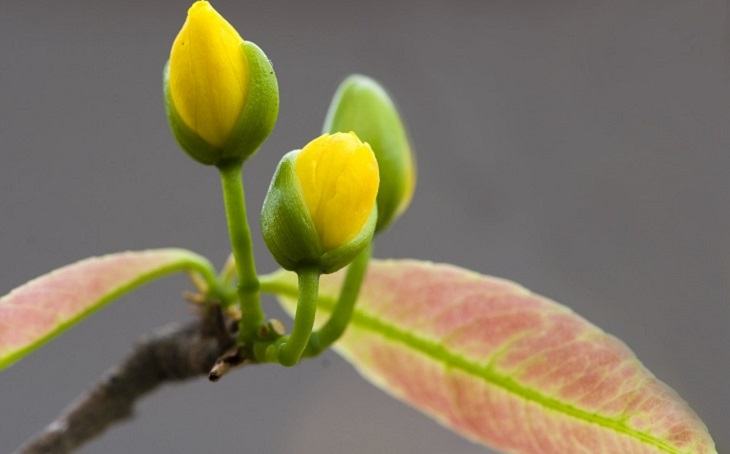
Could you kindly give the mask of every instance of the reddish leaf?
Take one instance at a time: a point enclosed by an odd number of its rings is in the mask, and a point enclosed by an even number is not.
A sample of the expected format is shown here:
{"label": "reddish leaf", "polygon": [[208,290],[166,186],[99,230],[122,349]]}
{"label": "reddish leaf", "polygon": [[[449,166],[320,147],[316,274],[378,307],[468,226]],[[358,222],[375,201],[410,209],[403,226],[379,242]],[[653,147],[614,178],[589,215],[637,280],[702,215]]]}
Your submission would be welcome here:
{"label": "reddish leaf", "polygon": [[19,287],[0,299],[0,369],[10,365],[100,307],[125,293],[156,278],[177,271],[186,270],[209,271],[210,266],[205,259],[191,252],[180,249],[159,249],[136,252],[126,252],[86,259],[64,267],[37,278]]}
{"label": "reddish leaf", "polygon": [[[453,266],[410,261],[374,261],[370,270],[352,322],[336,349],[370,381],[470,439],[506,452],[535,453],[716,453],[715,446],[703,423],[678,395],[644,368],[627,346],[563,306],[535,294],[511,282],[470,272]],[[331,310],[342,273],[323,278],[320,315],[325,316]],[[291,311],[296,287],[290,274],[276,277],[276,289],[286,294],[285,305]]]}

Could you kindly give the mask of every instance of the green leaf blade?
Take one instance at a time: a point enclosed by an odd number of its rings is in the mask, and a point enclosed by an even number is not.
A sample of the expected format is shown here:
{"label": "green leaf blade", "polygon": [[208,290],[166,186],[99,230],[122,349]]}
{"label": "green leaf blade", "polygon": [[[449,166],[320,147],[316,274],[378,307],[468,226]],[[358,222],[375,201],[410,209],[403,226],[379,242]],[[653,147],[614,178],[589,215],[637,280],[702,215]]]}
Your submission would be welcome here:
{"label": "green leaf blade", "polygon": [[85,259],[58,269],[30,281],[0,298],[0,370],[11,365],[106,304],[128,292],[155,279],[177,271],[208,271],[209,263],[202,257],[187,250],[171,248],[119,253]]}
{"label": "green leaf blade", "polygon": [[[644,368],[627,346],[562,306],[508,281],[484,276],[452,266],[410,261],[373,261],[352,322],[336,349],[371,382],[472,440],[506,452],[535,453],[609,452],[664,453],[717,453],[705,425],[678,395]],[[321,288],[320,319],[330,312],[342,275],[324,278]],[[278,281],[278,289],[289,294],[296,291],[288,276]],[[283,298],[284,306],[291,311],[291,298]]]}

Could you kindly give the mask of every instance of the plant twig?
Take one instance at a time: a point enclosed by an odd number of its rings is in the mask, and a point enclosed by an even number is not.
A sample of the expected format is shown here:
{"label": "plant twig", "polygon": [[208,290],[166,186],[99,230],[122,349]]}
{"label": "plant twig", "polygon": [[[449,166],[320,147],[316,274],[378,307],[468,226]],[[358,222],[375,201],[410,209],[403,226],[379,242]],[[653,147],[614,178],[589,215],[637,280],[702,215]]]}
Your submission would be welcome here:
{"label": "plant twig", "polygon": [[233,345],[234,338],[227,330],[220,309],[208,309],[202,317],[186,324],[173,324],[162,327],[140,342],[128,357],[120,364],[108,371],[103,378],[74,402],[53,422],[16,451],[17,454],[68,453],[101,434],[109,427],[131,417],[137,400],[166,382],[174,382],[207,375],[218,358]]}

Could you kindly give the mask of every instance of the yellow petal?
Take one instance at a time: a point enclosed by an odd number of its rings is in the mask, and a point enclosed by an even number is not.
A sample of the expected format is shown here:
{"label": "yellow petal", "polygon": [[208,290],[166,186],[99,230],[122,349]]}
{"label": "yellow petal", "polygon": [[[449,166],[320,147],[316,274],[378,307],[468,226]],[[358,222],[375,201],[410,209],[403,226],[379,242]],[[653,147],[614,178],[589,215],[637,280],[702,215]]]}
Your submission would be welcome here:
{"label": "yellow petal", "polygon": [[188,127],[213,146],[222,146],[228,138],[232,129],[242,110],[245,100],[248,77],[248,66],[242,46],[243,40],[235,29],[205,0],[195,1],[189,9],[187,18],[172,46],[169,64],[169,83],[170,95],[175,109]]}
{"label": "yellow petal", "polygon": [[295,167],[305,203],[308,209],[324,250],[330,250],[346,244],[360,232],[374,208],[379,184],[378,164],[369,144],[361,142],[354,133],[338,133],[330,135],[325,134],[307,144],[297,156]]}

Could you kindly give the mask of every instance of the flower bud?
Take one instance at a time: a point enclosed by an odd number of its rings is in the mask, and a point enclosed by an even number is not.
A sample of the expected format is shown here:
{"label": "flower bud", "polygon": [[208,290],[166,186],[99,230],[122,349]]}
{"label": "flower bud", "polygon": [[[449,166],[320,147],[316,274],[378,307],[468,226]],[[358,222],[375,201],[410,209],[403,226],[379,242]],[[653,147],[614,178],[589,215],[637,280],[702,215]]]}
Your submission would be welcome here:
{"label": "flower bud", "polygon": [[262,230],[265,242],[280,265],[287,269],[295,271],[304,267],[316,266],[324,273],[331,273],[345,266],[371,241],[377,217],[376,199],[379,183],[378,164],[371,148],[353,133],[338,133],[330,135],[325,134],[307,144],[303,149],[293,151],[285,155],[279,164],[264,202],[261,219]]}
{"label": "flower bud", "polygon": [[164,94],[168,121],[179,144],[194,159],[204,164],[221,165],[232,162],[241,162],[253,153],[273,129],[278,113],[278,85],[270,61],[258,46],[242,39],[236,30],[206,0],[198,0],[189,8],[187,18],[172,45],[169,60],[164,71]]}
{"label": "flower bud", "polygon": [[324,131],[328,133],[353,131],[364,141],[370,144],[378,162],[380,174],[380,185],[377,198],[378,214],[376,233],[386,227],[408,207],[413,194],[416,178],[415,161],[407,135],[399,114],[395,105],[385,90],[373,79],[360,75],[352,75],[341,83],[331,103],[325,122]]}

